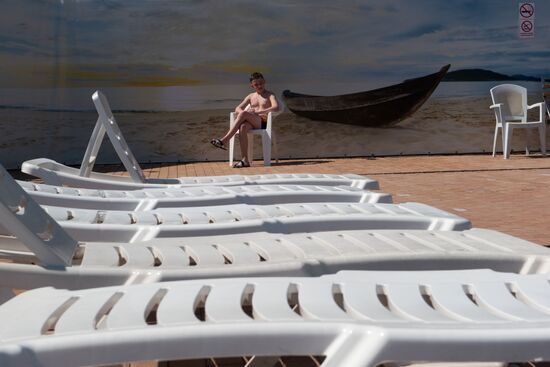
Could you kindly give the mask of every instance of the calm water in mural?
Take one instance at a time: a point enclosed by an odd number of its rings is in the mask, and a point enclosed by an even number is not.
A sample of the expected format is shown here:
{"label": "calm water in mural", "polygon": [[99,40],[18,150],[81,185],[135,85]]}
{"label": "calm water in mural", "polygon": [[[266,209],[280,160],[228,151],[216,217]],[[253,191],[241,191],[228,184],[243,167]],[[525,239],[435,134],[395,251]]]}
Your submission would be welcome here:
{"label": "calm water in mural", "polygon": [[[144,87],[104,88],[100,89],[109,97],[113,110],[122,111],[176,111],[233,108],[250,90],[244,82],[240,85],[225,85],[186,87],[158,87],[150,88]],[[90,111],[94,109],[91,99],[94,89],[88,88],[72,88],[56,89],[44,88],[38,89],[0,88],[0,109],[13,108],[66,111]],[[384,85],[379,82],[370,82],[365,83],[317,84],[291,84],[282,86],[275,84],[268,87],[278,95],[285,89],[311,94],[326,95],[348,93],[380,87]],[[502,83],[498,82],[447,82],[439,85],[431,98],[439,98],[489,96],[489,88]],[[530,93],[538,93],[541,85],[537,82],[515,82],[511,82],[525,86]]]}

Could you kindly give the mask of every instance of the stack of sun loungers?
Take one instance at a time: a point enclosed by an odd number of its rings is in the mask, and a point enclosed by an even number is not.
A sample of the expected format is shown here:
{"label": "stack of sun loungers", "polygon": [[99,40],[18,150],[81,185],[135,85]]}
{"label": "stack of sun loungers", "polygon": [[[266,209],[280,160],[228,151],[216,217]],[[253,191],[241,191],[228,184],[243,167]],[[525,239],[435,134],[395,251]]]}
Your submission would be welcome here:
{"label": "stack of sun loungers", "polygon": [[[354,175],[276,175],[185,178],[148,182],[122,136],[104,97],[97,92],[93,97],[100,115],[80,171],[46,159],[25,162],[23,170],[42,178],[46,184],[16,182],[0,165],[0,257],[1,304],[0,309],[0,366],[82,366],[151,361],[240,358],[243,366],[284,366],[298,356],[317,366],[374,366],[381,363],[440,362],[513,362],[550,360],[550,249],[491,230],[472,228],[468,220],[420,203],[392,204],[390,195],[368,190],[379,188],[374,180]],[[130,174],[130,178],[91,173],[104,133],[109,136]],[[15,297],[13,290],[26,290]]]}

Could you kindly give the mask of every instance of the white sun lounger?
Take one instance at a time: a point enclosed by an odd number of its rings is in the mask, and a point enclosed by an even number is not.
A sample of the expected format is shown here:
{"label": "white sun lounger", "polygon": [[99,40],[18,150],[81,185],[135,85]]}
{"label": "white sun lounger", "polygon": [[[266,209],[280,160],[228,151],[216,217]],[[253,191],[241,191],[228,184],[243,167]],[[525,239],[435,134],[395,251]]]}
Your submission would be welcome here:
{"label": "white sun lounger", "polygon": [[19,289],[53,286],[57,288],[75,289],[124,284],[221,277],[268,276],[316,276],[341,270],[434,270],[488,268],[500,271],[519,273],[550,273],[550,249],[499,232],[482,229],[463,231],[387,230],[347,230],[311,233],[275,234],[264,233],[184,238],[166,238],[129,244],[85,242],[72,241],[70,246],[60,249],[61,256],[68,261],[65,266],[56,255],[48,256],[60,246],[56,238],[53,246],[44,241],[37,245],[41,251],[36,255],[27,249],[33,247],[9,237],[0,237],[0,257],[11,262],[0,262],[0,286]]}
{"label": "white sun lounger", "polygon": [[[105,96],[97,90],[92,97],[95,106],[99,116],[86,150],[80,170],[69,167],[49,159],[40,158],[24,162],[21,170],[26,173],[43,179],[45,183],[60,186],[65,185],[83,188],[133,190],[142,188],[161,187],[177,187],[197,185],[233,185],[256,184],[335,185],[346,185],[363,189],[378,189],[377,181],[358,175],[350,174],[345,175],[325,174],[271,174],[247,176],[240,175],[200,177],[187,177],[168,179],[154,179],[146,178],[140,166],[125,140],[118,126]],[[92,172],[105,132],[109,138],[116,152],[131,177],[124,177]]]}
{"label": "white sun lounger", "polygon": [[143,182],[133,181],[130,177],[92,172],[88,177],[79,176],[79,170],[45,158],[39,158],[23,162],[21,171],[30,175],[41,178],[45,183],[57,186],[66,186],[96,189],[133,190],[148,188],[177,188],[193,186],[218,185],[222,186],[284,184],[297,185],[322,185],[327,186],[331,185],[340,186],[344,185],[358,188],[375,190],[380,188],[377,181],[360,175],[352,174],[270,174],[248,175],[204,176],[157,179],[147,178]]}
{"label": "white sun lounger", "polygon": [[[435,208],[418,203],[392,204],[348,203],[313,203],[268,205],[254,206],[242,204],[219,206],[180,208],[170,208],[141,212],[113,211],[102,211],[45,206],[43,210],[0,165],[0,201],[5,207],[5,211],[16,215],[24,215],[34,221],[59,223],[75,240],[84,241],[135,242],[160,237],[172,237],[218,235],[257,232],[283,233],[353,229],[410,229],[461,230],[470,228],[471,224],[468,220]],[[7,235],[11,233],[0,225],[0,234]],[[29,209],[34,217],[29,216]],[[50,214],[42,213],[45,209]]]}
{"label": "white sun lounger", "polygon": [[550,287],[548,275],[521,275],[480,270],[401,272],[345,272],[318,278],[246,278],[199,280],[112,287],[73,291],[44,288],[26,292],[0,306],[0,366],[35,366],[50,367],[100,365],[143,360],[172,360],[242,356],[270,357],[311,355],[324,357],[323,367],[356,367],[375,366],[384,362],[438,361],[459,362],[514,362],[550,360]]}
{"label": "white sun lounger", "polygon": [[[242,204],[219,206],[183,208],[167,208],[142,212],[114,211],[102,211],[43,206],[47,213],[73,237],[81,241],[107,241],[128,243],[156,238],[217,235],[259,232],[278,233],[311,232],[350,229],[407,229],[444,230],[462,230],[471,228],[471,223],[466,219],[444,211],[420,203],[386,204],[352,203],[301,203],[254,206]],[[10,234],[0,230],[0,234]]]}
{"label": "white sun lounger", "polygon": [[[345,224],[333,231],[323,228],[317,233],[307,233],[292,226],[287,226],[291,234],[277,234],[262,232],[239,234],[222,233],[218,236],[167,238],[129,244],[116,243],[78,242],[72,237],[12,180],[13,184],[0,189],[0,224],[10,233],[18,237],[0,237],[0,257],[8,259],[12,263],[0,263],[0,285],[13,288],[32,288],[45,285],[67,288],[80,288],[104,285],[172,280],[176,279],[260,275],[314,275],[346,269],[440,269],[477,267],[481,266],[513,272],[544,272],[550,269],[548,250],[540,246],[496,232],[484,230],[472,230],[463,232],[412,230],[349,230]],[[5,171],[0,170],[0,179],[11,178]]]}
{"label": "white sun lounger", "polygon": [[144,211],[169,207],[183,207],[225,205],[239,203],[253,205],[316,202],[392,203],[391,195],[387,194],[359,189],[347,186],[285,185],[208,186],[173,189],[146,189],[126,191],[122,190],[101,190],[74,188],[55,186],[22,181],[17,182],[40,204],[45,205],[87,209]]}

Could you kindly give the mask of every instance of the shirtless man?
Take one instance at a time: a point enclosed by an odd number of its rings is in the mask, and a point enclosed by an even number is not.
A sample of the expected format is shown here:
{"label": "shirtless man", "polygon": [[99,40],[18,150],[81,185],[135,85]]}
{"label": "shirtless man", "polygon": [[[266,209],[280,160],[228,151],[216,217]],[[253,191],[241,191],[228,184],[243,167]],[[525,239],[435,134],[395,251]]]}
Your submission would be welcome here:
{"label": "shirtless man", "polygon": [[236,117],[233,125],[222,138],[211,140],[211,144],[219,148],[227,150],[226,145],[229,140],[238,132],[242,159],[233,166],[235,168],[250,167],[250,163],[248,155],[248,131],[252,129],[265,129],[267,122],[267,116],[269,112],[277,112],[279,108],[275,95],[271,92],[265,89],[265,79],[261,73],[255,72],[250,77],[250,85],[255,91],[244,98],[244,100],[235,108]]}

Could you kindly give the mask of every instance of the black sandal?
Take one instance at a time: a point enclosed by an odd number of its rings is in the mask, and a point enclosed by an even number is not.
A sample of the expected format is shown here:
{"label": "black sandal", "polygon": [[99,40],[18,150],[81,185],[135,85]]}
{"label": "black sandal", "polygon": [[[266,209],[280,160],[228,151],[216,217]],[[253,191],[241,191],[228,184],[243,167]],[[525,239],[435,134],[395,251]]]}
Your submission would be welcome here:
{"label": "black sandal", "polygon": [[220,139],[212,139],[210,142],[212,145],[218,148],[225,150],[227,150],[227,149],[224,144]]}
{"label": "black sandal", "polygon": [[241,160],[233,165],[233,168],[243,168],[250,167],[250,163],[247,162],[243,160]]}

